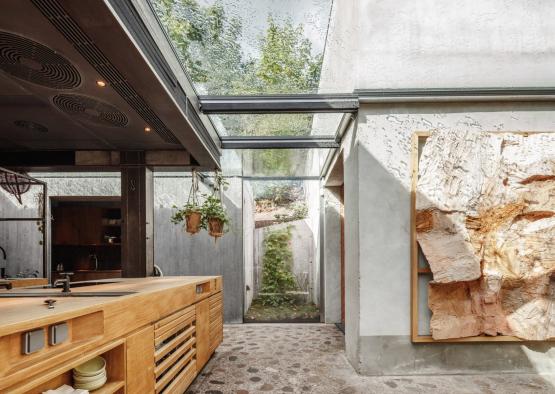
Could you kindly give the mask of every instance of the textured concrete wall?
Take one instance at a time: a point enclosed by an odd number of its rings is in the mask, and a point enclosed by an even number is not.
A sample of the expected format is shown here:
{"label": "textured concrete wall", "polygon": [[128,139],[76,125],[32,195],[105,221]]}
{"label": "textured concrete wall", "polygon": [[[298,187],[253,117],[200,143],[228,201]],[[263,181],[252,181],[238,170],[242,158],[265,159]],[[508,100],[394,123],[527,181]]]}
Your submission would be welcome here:
{"label": "textured concrete wall", "polygon": [[[555,105],[542,103],[470,104],[445,104],[409,105],[362,105],[353,131],[349,131],[343,141],[345,194],[346,296],[346,349],[349,360],[361,373],[374,374],[509,371],[541,371],[554,365],[554,351],[550,344],[522,345],[511,344],[485,345],[413,345],[409,340],[410,326],[409,234],[410,226],[410,153],[412,132],[432,129],[521,130],[555,131]],[[347,0],[334,3],[320,86],[320,92],[348,92],[355,89],[546,86],[555,85],[555,23],[555,6],[548,0],[530,2],[498,0],[446,2],[433,0],[385,2],[376,0]]]}
{"label": "textured concrete wall", "polygon": [[348,92],[354,89],[374,88],[445,87],[553,86],[555,82],[555,25],[552,21],[555,17],[555,8],[551,0],[539,0],[532,3],[518,0],[463,0],[454,2],[435,0],[398,0],[394,3],[377,0],[343,0],[335,1],[325,54],[321,90],[325,92]]}
{"label": "textured concrete wall", "polygon": [[[244,294],[243,245],[242,228],[243,224],[242,195],[242,181],[238,178],[229,178],[230,185],[224,196],[224,203],[231,218],[231,227],[228,233],[216,241],[204,231],[192,236],[186,233],[180,225],[175,225],[170,222],[173,204],[179,206],[186,203],[190,186],[190,178],[177,178],[173,176],[163,177],[157,176],[154,180],[155,203],[154,236],[155,245],[154,258],[155,264],[160,266],[165,275],[222,275],[224,279],[224,318],[227,323],[241,323],[243,319]],[[201,184],[201,192],[208,193],[206,187]]]}
{"label": "textured concrete wall", "polygon": [[339,193],[338,188],[327,188],[324,192],[325,201],[324,206],[324,226],[321,230],[324,234],[324,239],[322,247],[324,248],[323,261],[325,297],[324,302],[325,307],[324,312],[324,323],[336,323],[341,322],[341,219]]}
{"label": "textured concrete wall", "polygon": [[555,104],[523,103],[491,104],[364,105],[360,110],[355,134],[347,136],[343,145],[345,161],[345,200],[347,300],[347,355],[359,372],[366,374],[473,373],[520,371],[525,372],[544,371],[555,366],[555,349],[551,343],[509,344],[486,345],[478,344],[411,344],[410,339],[410,164],[412,134],[417,131],[439,129],[452,131],[473,129],[477,130],[506,131],[526,130],[555,131]]}

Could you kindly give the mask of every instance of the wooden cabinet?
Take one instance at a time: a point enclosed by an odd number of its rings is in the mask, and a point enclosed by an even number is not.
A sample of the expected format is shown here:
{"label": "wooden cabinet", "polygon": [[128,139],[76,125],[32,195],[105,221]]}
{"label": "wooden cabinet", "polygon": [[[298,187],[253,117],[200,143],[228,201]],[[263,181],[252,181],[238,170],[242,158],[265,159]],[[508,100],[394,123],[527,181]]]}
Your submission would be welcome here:
{"label": "wooden cabinet", "polygon": [[52,226],[53,236],[53,244],[58,245],[94,245],[103,243],[103,233],[102,220],[105,209],[98,207],[70,206],[59,206],[53,212],[55,219]]}
{"label": "wooden cabinet", "polygon": [[129,336],[126,341],[126,357],[127,361],[126,365],[127,383],[127,393],[150,393],[154,392],[155,386],[155,382],[153,378],[154,372],[154,349],[153,345],[154,341],[154,326],[150,325]]}
{"label": "wooden cabinet", "polygon": [[[108,378],[107,384],[91,394],[131,393],[180,394],[184,392],[208,361],[223,338],[221,277],[193,281],[187,285],[164,290],[165,282],[169,286],[176,281],[171,278],[152,279],[150,294],[139,295],[135,297],[122,297],[119,301],[111,300],[100,306],[89,307],[81,314],[63,312],[56,318],[51,317],[42,306],[34,312],[45,316],[37,325],[25,321],[25,325],[10,334],[0,336],[0,393],[36,394],[67,384],[72,385],[72,369],[100,354],[106,361]],[[28,331],[43,329],[45,347],[31,354],[22,354],[21,349],[22,334]],[[51,345],[48,340],[50,325],[65,322],[68,327],[68,338],[61,344]],[[135,289],[133,282],[140,278],[119,284],[92,286],[97,289]]]}
{"label": "wooden cabinet", "polygon": [[155,393],[182,393],[191,383],[195,377],[197,371],[196,362],[198,341],[196,329],[196,319],[195,306],[193,305],[170,316],[158,322],[154,325],[154,362]]}

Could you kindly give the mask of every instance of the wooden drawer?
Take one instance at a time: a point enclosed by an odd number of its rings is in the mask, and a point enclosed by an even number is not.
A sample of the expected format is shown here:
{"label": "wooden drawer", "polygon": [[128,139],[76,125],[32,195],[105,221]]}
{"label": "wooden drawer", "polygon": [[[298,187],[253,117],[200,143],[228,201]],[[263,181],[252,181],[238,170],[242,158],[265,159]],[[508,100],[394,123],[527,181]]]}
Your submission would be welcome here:
{"label": "wooden drawer", "polygon": [[213,352],[221,343],[223,339],[223,300],[222,291],[209,298],[209,330],[210,344],[209,346],[210,352]]}
{"label": "wooden drawer", "polygon": [[157,322],[154,327],[155,366],[154,371],[156,381],[155,388],[155,393],[182,393],[190,384],[196,375],[196,322],[195,307],[191,306],[173,314]]}

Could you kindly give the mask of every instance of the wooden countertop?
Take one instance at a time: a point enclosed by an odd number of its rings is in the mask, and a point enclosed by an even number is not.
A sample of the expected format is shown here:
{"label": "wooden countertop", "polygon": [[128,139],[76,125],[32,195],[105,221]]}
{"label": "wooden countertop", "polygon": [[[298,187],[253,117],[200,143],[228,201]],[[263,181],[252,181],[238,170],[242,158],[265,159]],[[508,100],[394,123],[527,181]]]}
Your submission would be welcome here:
{"label": "wooden countertop", "polygon": [[[148,306],[147,320],[155,321],[164,315],[168,307],[167,302],[169,296],[182,288],[190,293],[192,286],[221,278],[214,276],[182,276],[178,277],[120,278],[104,280],[108,282],[117,282],[74,288],[70,290],[75,293],[101,291],[132,291],[137,293],[115,297],[57,297],[54,309],[48,309],[44,304],[44,300],[50,297],[10,298],[0,298],[0,337],[14,333],[28,330],[36,327],[98,311],[114,309],[115,304],[129,305],[144,302]],[[0,292],[45,292],[58,293],[61,289],[15,289],[11,290],[0,290]],[[156,307],[156,299],[160,300],[159,308]],[[205,297],[200,294],[199,299]]]}

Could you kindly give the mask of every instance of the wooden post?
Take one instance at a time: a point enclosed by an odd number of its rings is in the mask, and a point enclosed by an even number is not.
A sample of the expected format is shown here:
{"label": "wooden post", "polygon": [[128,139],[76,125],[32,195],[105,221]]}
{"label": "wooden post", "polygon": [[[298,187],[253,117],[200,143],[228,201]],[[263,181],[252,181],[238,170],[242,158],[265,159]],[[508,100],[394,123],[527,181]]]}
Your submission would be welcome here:
{"label": "wooden post", "polygon": [[154,265],[153,220],[153,177],[152,170],[144,164],[144,152],[122,152],[121,181],[122,225],[122,277],[144,277],[153,275]]}

